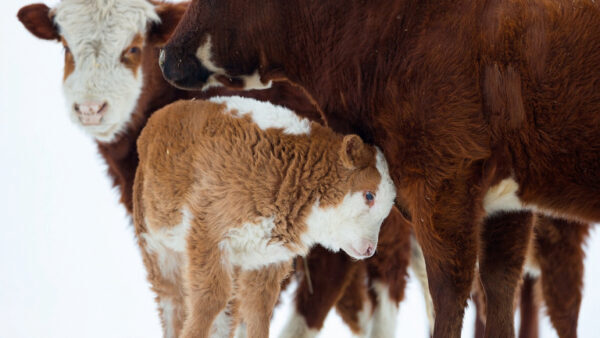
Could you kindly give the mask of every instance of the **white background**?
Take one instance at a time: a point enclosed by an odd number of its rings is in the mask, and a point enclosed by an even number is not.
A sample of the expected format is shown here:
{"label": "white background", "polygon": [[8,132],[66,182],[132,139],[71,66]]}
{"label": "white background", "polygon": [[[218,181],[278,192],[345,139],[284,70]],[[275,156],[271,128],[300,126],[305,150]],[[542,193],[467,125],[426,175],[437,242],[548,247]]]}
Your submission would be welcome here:
{"label": "white background", "polygon": [[[17,10],[29,2],[14,0],[1,0],[0,6],[0,214],[3,220],[0,224],[0,337],[161,337],[157,312],[130,224],[106,173],[106,166],[97,151],[94,141],[69,121],[61,91],[62,67],[62,48],[58,43],[39,40],[28,33],[16,18]],[[584,298],[581,310],[579,332],[581,337],[597,337],[600,329],[598,314],[594,309],[600,302],[600,289],[593,287],[600,284],[600,237],[595,230],[588,242]],[[398,318],[397,337],[427,337],[427,325],[420,287],[411,279]],[[333,312],[328,318],[322,337],[348,337],[349,332]],[[273,320],[272,336],[279,332],[289,310],[289,291]],[[464,337],[472,337],[473,313],[470,307],[464,321]],[[542,316],[542,337],[556,337],[546,317]]]}

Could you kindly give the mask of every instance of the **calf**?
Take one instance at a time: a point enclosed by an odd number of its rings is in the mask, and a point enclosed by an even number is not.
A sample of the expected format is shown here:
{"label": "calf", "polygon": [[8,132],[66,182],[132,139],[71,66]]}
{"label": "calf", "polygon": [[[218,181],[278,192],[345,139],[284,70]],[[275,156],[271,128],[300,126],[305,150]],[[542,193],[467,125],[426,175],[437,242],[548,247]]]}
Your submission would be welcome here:
{"label": "calf", "polygon": [[[511,215],[503,229],[498,228],[503,240],[498,252],[486,251],[479,269],[487,300],[487,336],[513,337],[513,294],[518,284],[531,228],[521,210],[533,210],[588,222],[600,221],[600,113],[600,92],[595,90],[600,72],[600,10],[594,1],[435,1],[356,1],[350,2],[328,1],[240,1],[217,2],[194,0],[165,48],[162,59],[163,72],[172,82],[184,81],[187,88],[203,88],[207,83],[235,81],[266,84],[284,77],[306,88],[315,98],[333,128],[339,123],[384,149],[398,192],[398,204],[411,216],[427,265],[428,278],[436,313],[434,337],[460,337],[464,307],[471,290],[478,253],[482,221],[485,216],[505,211]],[[190,70],[188,78],[170,77],[174,67]]]}
{"label": "calf", "polygon": [[226,305],[238,303],[250,337],[267,337],[270,317],[279,292],[279,286],[294,256],[307,254],[309,248],[318,243],[334,251],[341,249],[357,260],[374,255],[380,226],[391,209],[395,196],[395,189],[388,174],[386,161],[380,151],[363,143],[357,135],[341,136],[327,128],[300,118],[289,109],[241,97],[217,97],[207,101],[180,101],[155,112],[138,140],[140,159],[134,190],[134,220],[136,227],[148,231],[141,236],[154,238],[145,245],[154,245],[157,238],[162,238],[162,245],[181,253],[187,297],[187,314],[182,337],[207,337],[214,322],[214,330],[221,330],[230,310]]}

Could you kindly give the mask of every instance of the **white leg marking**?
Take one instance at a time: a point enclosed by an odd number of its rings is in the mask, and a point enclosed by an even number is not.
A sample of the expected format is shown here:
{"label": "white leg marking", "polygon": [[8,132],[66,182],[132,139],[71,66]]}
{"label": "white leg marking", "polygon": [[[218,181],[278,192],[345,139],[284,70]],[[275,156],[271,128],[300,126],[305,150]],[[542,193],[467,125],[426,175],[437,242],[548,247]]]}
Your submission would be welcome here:
{"label": "white leg marking", "polygon": [[425,260],[420,245],[418,244],[414,235],[411,235],[411,259],[410,266],[414,274],[421,285],[425,302],[428,320],[429,322],[430,334],[433,335],[433,330],[435,322],[435,316],[432,298],[429,290],[428,283]]}
{"label": "white leg marking", "polygon": [[162,320],[164,324],[164,334],[165,338],[175,338],[175,330],[174,325],[175,309],[171,299],[161,298],[159,305],[162,311]]}
{"label": "white leg marking", "polygon": [[211,338],[227,338],[230,336],[232,321],[232,319],[228,311],[228,308],[226,308],[220,312],[215,319],[212,325]]}
{"label": "white leg marking", "polygon": [[281,333],[279,338],[312,338],[317,336],[318,330],[309,328],[304,317],[301,315],[294,309],[293,313]]}
{"label": "white leg marking", "polygon": [[383,283],[376,281],[378,282],[374,282],[373,287],[377,295],[377,301],[378,301],[373,313],[373,317],[369,337],[373,338],[394,337],[398,312],[398,307],[396,303],[390,299],[389,292],[389,286]]}

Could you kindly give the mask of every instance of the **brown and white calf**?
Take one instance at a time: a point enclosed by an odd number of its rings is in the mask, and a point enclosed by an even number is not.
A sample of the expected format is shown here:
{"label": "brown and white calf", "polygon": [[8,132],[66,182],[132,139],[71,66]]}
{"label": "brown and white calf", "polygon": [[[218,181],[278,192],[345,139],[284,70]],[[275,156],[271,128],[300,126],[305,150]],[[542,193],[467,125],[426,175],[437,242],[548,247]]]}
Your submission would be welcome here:
{"label": "brown and white calf", "polygon": [[230,328],[228,306],[237,303],[242,319],[246,323],[249,337],[267,337],[272,310],[278,297],[280,284],[290,267],[291,259],[297,255],[305,255],[316,242],[333,251],[342,250],[355,259],[367,258],[374,254],[381,224],[394,204],[395,192],[383,154],[374,147],[365,145],[357,135],[343,136],[297,115],[285,108],[242,97],[216,97],[207,101],[181,101],[167,106],[154,114],[138,139],[140,159],[134,190],[134,221],[137,229],[143,229],[142,237],[152,238],[142,245],[167,248],[180,253],[180,267],[184,271],[187,311],[182,337],[208,337],[212,326],[219,336],[231,335],[220,330]]}

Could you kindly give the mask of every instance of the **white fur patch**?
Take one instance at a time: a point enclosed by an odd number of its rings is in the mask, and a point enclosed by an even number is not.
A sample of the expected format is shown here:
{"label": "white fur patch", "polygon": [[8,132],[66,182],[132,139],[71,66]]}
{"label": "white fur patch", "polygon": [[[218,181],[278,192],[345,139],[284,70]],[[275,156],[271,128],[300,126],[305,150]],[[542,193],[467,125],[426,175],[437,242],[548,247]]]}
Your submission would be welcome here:
{"label": "white fur patch", "polygon": [[[195,55],[199,59],[206,69],[218,75],[229,76],[223,68],[216,65],[213,59],[211,35],[208,35],[206,42],[198,47]],[[242,79],[244,83],[244,90],[250,90],[257,89],[255,90],[267,89],[272,86],[272,80],[265,84],[262,83],[257,69],[253,74],[249,75],[239,76],[238,78]],[[215,79],[215,75],[209,77],[206,84],[202,88],[203,91],[213,87],[220,87],[224,85]]]}
{"label": "white fur patch", "polygon": [[300,117],[290,109],[267,102],[260,101],[250,98],[235,96],[230,97],[213,97],[208,101],[226,105],[228,110],[238,112],[237,116],[244,116],[249,115],[259,128],[263,130],[271,128],[283,129],[284,134],[291,134],[295,135],[310,134],[310,120]]}
{"label": "white fur patch", "polygon": [[159,300],[159,305],[162,311],[162,318],[164,325],[164,334],[165,338],[175,338],[175,330],[174,326],[175,314],[175,309],[173,304],[171,300],[163,297]]}
{"label": "white fur patch", "polygon": [[425,261],[422,250],[415,237],[411,233],[411,257],[410,266],[415,276],[419,282],[423,293],[429,325],[430,333],[432,336],[435,323],[435,316],[432,298],[429,288]]}
{"label": "white fur patch", "polygon": [[237,327],[234,336],[236,338],[246,338],[247,336],[247,331],[246,324],[242,322]]}
{"label": "white fur patch", "polygon": [[227,258],[234,266],[238,266],[245,270],[250,270],[262,268],[270,264],[286,261],[296,256],[299,252],[290,250],[280,242],[272,241],[272,231],[275,226],[273,217],[261,219],[258,223],[247,223],[238,228],[233,228],[226,233],[225,238],[219,244],[220,249],[226,254]]}
{"label": "white fur patch", "polygon": [[242,76],[240,77],[244,82],[244,90],[262,90],[271,88],[272,84],[272,81],[269,81],[265,84],[262,83],[258,70],[256,70],[253,74],[249,75]]}
{"label": "white fur patch", "polygon": [[177,276],[179,276],[187,261],[185,251],[186,251],[187,235],[191,225],[192,214],[185,206],[182,210],[182,220],[180,224],[170,227],[161,227],[153,226],[147,222],[149,231],[141,235],[146,243],[145,250],[150,254],[155,254],[157,258],[157,262],[162,275],[166,279],[172,281],[176,281]]}
{"label": "white fur patch", "polygon": [[364,300],[363,307],[359,312],[357,316],[358,318],[358,324],[361,331],[357,334],[352,335],[358,337],[364,337],[371,330],[371,326],[372,312],[373,310],[371,301],[368,298]]}
{"label": "white fur patch", "polygon": [[516,194],[519,188],[517,183],[512,177],[504,180],[489,189],[484,198],[484,208],[488,215],[490,215],[500,211],[515,211],[522,210],[525,208]]}
{"label": "white fur patch", "polygon": [[219,313],[213,322],[212,327],[210,338],[218,338],[229,337],[231,331],[232,319],[228,311],[228,307]]}
{"label": "white fur patch", "polygon": [[[77,0],[62,0],[53,10],[55,23],[59,26],[59,32],[67,42],[75,61],[75,71],[63,82],[63,89],[71,119],[100,141],[111,142],[128,124],[141,92],[143,75],[139,70],[137,76],[120,61],[122,51],[129,45],[136,34],[144,34],[148,23],[160,21],[152,4],[145,0],[99,0],[95,1]],[[86,102],[106,102],[107,106],[100,125],[82,126],[73,105]]]}
{"label": "white fur patch", "polygon": [[388,171],[388,167],[382,152],[377,148],[376,161],[376,166],[381,176],[381,180],[375,195],[375,202],[371,208],[365,203],[363,192],[348,193],[340,204],[326,208],[321,208],[318,201],[314,204],[306,222],[308,229],[302,236],[303,243],[318,243],[327,248],[336,252],[341,249],[354,258],[359,259],[364,258],[357,256],[352,248],[353,243],[365,239],[377,244],[380,226],[391,210],[396,195],[396,191]]}
{"label": "white fur patch", "polygon": [[377,296],[377,304],[374,310],[372,321],[371,330],[369,337],[374,338],[395,337],[396,322],[398,313],[398,306],[390,299],[389,292],[389,286],[379,281],[373,283],[373,288]]}
{"label": "white fur patch", "polygon": [[317,336],[319,330],[309,328],[304,317],[301,315],[294,309],[287,323],[282,331],[279,336],[279,338],[313,338]]}

